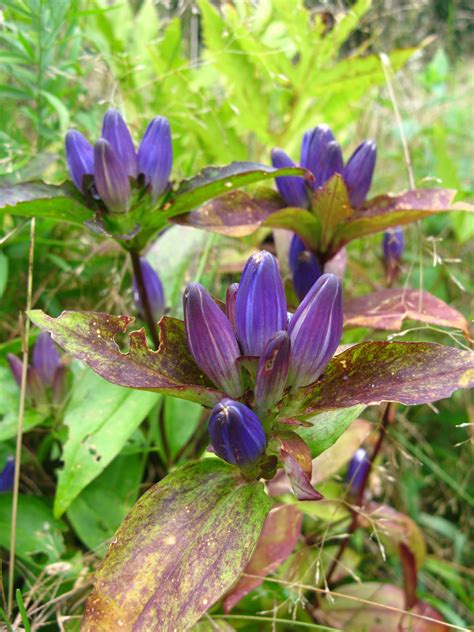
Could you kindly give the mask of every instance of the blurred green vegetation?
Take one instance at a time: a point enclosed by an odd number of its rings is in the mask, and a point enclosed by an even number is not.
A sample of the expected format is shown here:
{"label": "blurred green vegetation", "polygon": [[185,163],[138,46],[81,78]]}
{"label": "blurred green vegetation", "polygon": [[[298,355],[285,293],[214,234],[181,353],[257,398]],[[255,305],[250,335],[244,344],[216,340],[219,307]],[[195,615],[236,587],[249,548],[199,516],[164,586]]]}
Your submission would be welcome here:
{"label": "blurred green vegetation", "polygon": [[[472,164],[474,144],[471,5],[461,0],[393,3],[387,0],[325,3],[279,0],[186,3],[145,0],[3,0],[0,4],[0,183],[4,184],[39,178],[58,183],[66,177],[63,140],[67,128],[76,127],[92,140],[98,136],[103,113],[112,105],[123,111],[137,141],[152,115],[166,115],[171,123],[175,161],[172,176],[177,179],[195,174],[203,166],[247,158],[268,162],[271,148],[280,145],[296,159],[303,131],[323,122],[331,125],[347,154],[366,136],[376,139],[379,154],[372,193],[408,189],[407,166],[380,55],[389,59],[386,69],[394,87],[417,186],[457,188],[459,200],[473,201],[474,183]],[[199,425],[200,409],[186,403],[158,399],[139,403],[150,411],[142,428],[135,419],[111,464],[78,496],[61,519],[53,518],[51,507],[75,409],[69,402],[51,418],[32,419],[36,429],[26,435],[21,489],[25,511],[19,515],[25,529],[50,521],[52,546],[45,552],[33,535],[17,553],[23,594],[39,600],[30,619],[53,631],[55,614],[78,616],[97,556],[133,501],[156,477],[165,451],[157,429],[161,419],[170,433],[173,459]],[[392,432],[385,460],[376,471],[382,491],[378,496],[411,516],[423,528],[430,555],[422,571],[420,596],[435,606],[452,625],[468,626],[470,614],[468,528],[471,508],[460,491],[469,489],[471,405],[464,393],[435,406],[400,410],[400,425]],[[119,247],[84,230],[40,220],[36,231],[33,304],[55,315],[65,308],[135,313],[130,288],[131,270]],[[407,228],[402,284],[424,288],[471,317],[472,285],[474,221],[466,213],[444,214]],[[250,250],[268,235],[263,232],[239,242],[205,234],[188,232],[178,247],[174,227],[150,254],[163,274],[172,312],[179,313],[180,292],[186,280],[198,277],[219,296]],[[28,221],[11,216],[3,217],[0,246],[0,363],[9,397],[0,403],[0,422],[14,419],[12,396],[16,389],[6,370],[5,353],[20,351],[18,314],[25,306],[29,238]],[[384,285],[380,258],[380,235],[350,245],[345,291],[356,296]],[[236,612],[254,614],[284,602],[278,616],[289,617],[293,606],[300,621],[308,621],[295,593],[268,582],[240,604]],[[355,538],[354,549],[364,554],[356,573],[365,580],[382,579],[400,583],[401,572],[396,557],[384,562],[363,538]],[[427,339],[460,346],[467,343],[457,334],[407,324],[402,340]],[[74,366],[71,399],[81,397],[84,381],[97,379]],[[386,333],[355,329],[346,333],[345,342],[387,337]],[[98,516],[95,504],[112,486],[117,496],[107,500],[114,508]],[[0,436],[0,468],[13,447],[14,436]],[[317,542],[325,527],[317,519],[306,517]],[[109,401],[121,411],[122,389],[112,387]],[[6,495],[1,497],[0,526],[8,524]],[[74,600],[48,604],[49,600],[72,589]],[[261,624],[233,622],[237,629],[260,630]],[[186,418],[177,435],[170,431],[176,418]],[[71,618],[63,629],[76,630],[78,619]],[[62,570],[45,571],[46,565],[65,563]],[[0,547],[8,548],[7,536],[0,536]],[[377,422],[377,411],[370,411],[367,418]]]}

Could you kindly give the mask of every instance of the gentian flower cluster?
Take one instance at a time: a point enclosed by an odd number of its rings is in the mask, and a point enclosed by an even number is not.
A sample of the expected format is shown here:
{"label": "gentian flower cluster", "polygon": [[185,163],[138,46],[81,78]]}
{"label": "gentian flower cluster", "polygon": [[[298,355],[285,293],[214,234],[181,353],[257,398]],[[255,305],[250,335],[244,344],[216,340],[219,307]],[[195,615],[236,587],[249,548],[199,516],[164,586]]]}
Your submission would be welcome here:
{"label": "gentian flower cluster", "polygon": [[[311,205],[312,194],[324,185],[336,173],[341,175],[347,188],[350,202],[353,207],[361,206],[366,197],[371,185],[376,159],[376,144],[370,140],[362,141],[344,166],[342,151],[331,130],[327,125],[321,125],[305,133],[301,148],[300,166],[310,171],[314,178],[310,186],[303,177],[286,176],[276,177],[277,188],[288,206],[309,209]],[[299,236],[294,234],[290,247],[289,262],[295,290],[299,300],[303,299],[307,292],[323,271],[316,254],[309,251]],[[295,166],[294,162],[282,149],[274,149],[271,156],[273,166],[278,168]]]}
{"label": "gentian flower cluster", "polygon": [[[38,405],[44,405],[48,402],[47,392],[51,389],[53,402],[60,402],[64,395],[66,372],[66,368],[61,362],[60,357],[49,333],[43,332],[39,334],[33,349],[32,362],[27,369],[27,395],[32,402]],[[13,376],[18,385],[21,386],[22,362],[15,354],[8,353],[7,358]]]}
{"label": "gentian flower cluster", "polygon": [[112,213],[125,213],[130,210],[133,200],[134,189],[141,193],[144,188],[151,193],[153,205],[167,189],[172,163],[172,147],[169,122],[166,118],[159,116],[152,119],[147,128],[137,151],[126,123],[118,111],[111,109],[104,115],[101,137],[93,147],[82,134],[76,130],[71,130],[67,133],[65,142],[67,163],[71,177],[75,185],[83,194],[102,201],[108,211]]}
{"label": "gentian flower cluster", "polygon": [[288,314],[284,288],[277,261],[269,252],[261,251],[248,259],[239,284],[233,284],[227,291],[225,313],[202,285],[195,283],[188,284],[184,294],[184,316],[186,336],[190,351],[199,367],[228,397],[215,406],[211,413],[209,428],[212,447],[217,454],[229,462],[242,466],[256,461],[264,452],[266,442],[261,420],[274,419],[278,413],[275,407],[283,400],[286,390],[310,385],[319,378],[336,350],[342,334],[343,311],[341,281],[333,274],[324,274],[314,284],[294,314]]}

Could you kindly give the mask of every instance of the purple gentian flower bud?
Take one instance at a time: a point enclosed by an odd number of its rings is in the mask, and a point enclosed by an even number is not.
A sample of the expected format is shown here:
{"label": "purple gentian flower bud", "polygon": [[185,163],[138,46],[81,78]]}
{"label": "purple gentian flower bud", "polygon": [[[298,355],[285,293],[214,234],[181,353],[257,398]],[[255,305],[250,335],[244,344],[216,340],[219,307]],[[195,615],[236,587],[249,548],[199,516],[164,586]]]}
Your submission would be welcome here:
{"label": "purple gentian flower bud", "polygon": [[294,235],[290,244],[289,257],[289,265],[292,275],[293,285],[297,296],[300,301],[305,297],[307,293],[321,275],[322,271],[317,258],[313,253],[306,249],[305,245],[298,235]]}
{"label": "purple gentian flower bud", "polygon": [[286,328],[287,318],[287,309],[285,293],[277,261],[273,255],[266,251],[261,251],[248,259],[242,274],[236,301],[236,327],[237,337],[241,345],[244,355],[257,356],[261,355],[267,343],[276,332]]}
{"label": "purple gentian flower bud", "polygon": [[121,114],[116,109],[109,109],[105,115],[103,120],[102,133],[102,138],[108,141],[129,177],[136,178],[138,173],[137,164],[137,158],[132,138],[129,130]]}
{"label": "purple gentian flower bud", "polygon": [[192,283],[187,286],[184,295],[184,318],[186,335],[189,349],[200,369],[223,391],[234,397],[239,397],[243,391],[239,370],[236,361],[241,354],[230,322],[203,286],[197,283]]}
{"label": "purple gentian flower bud", "polygon": [[[280,194],[289,207],[308,208],[309,200],[305,181],[303,177],[295,176],[280,176],[275,178],[277,187]],[[276,168],[294,167],[295,163],[291,159],[282,149],[273,149],[271,153],[272,165]]]}
{"label": "purple gentian flower bud", "polygon": [[404,235],[403,231],[399,226],[385,231],[383,238],[382,247],[384,260],[387,265],[397,264],[400,262],[404,248]]}
{"label": "purple gentian flower bud", "polygon": [[[164,313],[165,309],[165,302],[163,286],[158,275],[148,261],[142,257],[140,263],[143,280],[147,293],[149,305],[155,323],[159,320]],[[132,282],[133,292],[134,299],[139,312],[143,317],[143,309],[136,279],[134,275]]]}
{"label": "purple gentian flower bud", "polygon": [[288,330],[292,347],[289,378],[289,383],[295,386],[305,386],[311,384],[321,375],[337,348],[342,334],[343,314],[341,281],[333,274],[324,274],[316,282],[299,306],[290,322]]}
{"label": "purple gentian flower bud", "polygon": [[48,386],[52,386],[55,374],[60,364],[60,357],[49,333],[47,332],[42,332],[39,335],[34,346],[32,364],[43,384]]}
{"label": "purple gentian flower bud", "polygon": [[13,456],[9,456],[4,467],[0,472],[0,493],[4,492],[8,492],[13,489],[14,481],[15,465],[15,461]]}
{"label": "purple gentian flower bud", "polygon": [[15,355],[11,353],[7,353],[7,360],[12,374],[18,386],[21,387],[22,367],[22,361]]}
{"label": "purple gentian flower bud", "polygon": [[301,150],[301,166],[308,169],[316,177],[312,188],[316,189],[323,185],[322,175],[327,153],[328,144],[336,140],[330,127],[323,124],[318,126],[312,130],[307,131],[303,138]]}
{"label": "purple gentian flower bud", "polygon": [[221,458],[231,464],[242,466],[251,465],[264,453],[266,445],[266,436],[259,418],[245,405],[230,399],[224,399],[213,408],[208,425],[211,444],[216,454]]}
{"label": "purple gentian flower bud", "polygon": [[354,454],[349,464],[346,479],[350,485],[352,493],[357,496],[365,480],[368,471],[370,467],[370,461],[367,453],[364,448],[359,448]]}
{"label": "purple gentian flower bud", "polygon": [[78,190],[84,193],[83,184],[83,180],[84,176],[88,175],[92,176],[93,172],[94,158],[94,151],[92,146],[81,133],[76,130],[69,130],[66,135],[65,141],[66,157],[70,176]]}
{"label": "purple gentian flower bud", "polygon": [[226,305],[225,303],[226,310],[226,314],[228,319],[231,324],[234,331],[236,330],[236,320],[235,322],[236,314],[236,306],[237,292],[239,287],[239,283],[232,283],[228,288],[226,294]]}
{"label": "purple gentian flower bud", "polygon": [[290,363],[290,355],[291,345],[289,336],[286,331],[279,331],[271,338],[265,347],[259,361],[256,380],[255,397],[257,408],[262,411],[271,409],[274,405],[280,401],[287,381]]}
{"label": "purple gentian flower bud", "polygon": [[320,171],[318,175],[321,183],[319,186],[323,186],[335,173],[343,174],[343,160],[341,148],[336,141],[331,141],[326,147],[323,157],[323,163]]}
{"label": "purple gentian flower bud", "polygon": [[164,117],[159,116],[152,119],[147,128],[140,144],[138,151],[138,172],[144,175],[145,183],[151,186],[153,202],[155,202],[158,198],[167,188],[171,171],[172,163],[172,148],[171,135],[169,121]]}
{"label": "purple gentian flower bud", "polygon": [[109,142],[104,139],[100,139],[96,144],[94,150],[94,182],[100,197],[111,212],[122,213],[128,211],[131,193],[129,178],[125,168],[122,164]]}
{"label": "purple gentian flower bud", "polygon": [[366,140],[358,146],[350,158],[344,169],[343,177],[348,190],[350,202],[352,206],[357,207],[362,205],[370,188],[374,171],[376,159],[376,146],[374,142],[370,140]]}

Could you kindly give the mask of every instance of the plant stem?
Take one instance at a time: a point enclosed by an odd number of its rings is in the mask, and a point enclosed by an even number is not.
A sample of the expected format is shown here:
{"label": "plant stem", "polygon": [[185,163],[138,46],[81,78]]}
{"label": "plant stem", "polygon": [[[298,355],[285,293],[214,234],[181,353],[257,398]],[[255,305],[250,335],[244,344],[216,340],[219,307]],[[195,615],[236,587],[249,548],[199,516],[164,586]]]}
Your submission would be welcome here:
{"label": "plant stem", "polygon": [[130,255],[132,263],[133,271],[137,286],[142,308],[144,318],[155,349],[158,349],[159,345],[159,337],[157,327],[152,314],[147,291],[144,281],[140,261],[140,257],[138,251],[131,250]]}
{"label": "plant stem", "polygon": [[[8,576],[9,581],[7,607],[7,616],[10,617],[12,612],[14,588],[14,575],[17,519],[21,458],[23,431],[26,396],[28,361],[28,345],[30,329],[30,321],[27,316],[23,325],[23,318],[21,323],[22,335],[22,367],[18,421],[15,455],[15,464],[13,488],[10,539],[9,571]],[[32,300],[33,276],[34,251],[35,237],[35,218],[33,217],[30,226],[30,237],[28,267],[26,311],[31,310]]]}
{"label": "plant stem", "polygon": [[[359,507],[363,506],[364,495],[373,465],[381,449],[386,433],[389,424],[393,419],[395,407],[393,403],[388,403],[385,409],[379,431],[378,437],[369,460],[369,466],[361,483],[358,492],[355,504]],[[352,519],[345,537],[341,542],[339,549],[336,554],[326,576],[326,583],[329,584],[341,558],[349,542],[351,536],[357,528],[358,524],[358,511],[352,509]]]}

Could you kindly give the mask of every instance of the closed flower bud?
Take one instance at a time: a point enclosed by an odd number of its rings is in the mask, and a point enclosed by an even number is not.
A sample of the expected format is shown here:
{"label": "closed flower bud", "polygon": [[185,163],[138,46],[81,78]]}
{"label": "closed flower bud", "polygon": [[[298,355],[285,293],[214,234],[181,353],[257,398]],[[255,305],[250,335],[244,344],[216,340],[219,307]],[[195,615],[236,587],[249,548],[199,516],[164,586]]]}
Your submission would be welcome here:
{"label": "closed flower bud", "polygon": [[276,332],[286,328],[287,318],[287,310],[286,299],[283,284],[276,259],[268,251],[262,251],[249,258],[243,271],[236,300],[236,332],[244,355],[257,356],[261,355],[267,343]]}
{"label": "closed flower bud", "polygon": [[83,184],[83,180],[84,176],[88,175],[92,176],[94,169],[94,151],[92,146],[81,133],[75,130],[70,130],[66,135],[65,141],[66,157],[69,171],[71,178],[78,190],[84,193]]}
{"label": "closed flower bud", "polygon": [[260,358],[257,372],[255,392],[255,397],[257,408],[262,411],[271,409],[274,405],[280,401],[287,381],[290,363],[290,353],[291,345],[289,336],[286,331],[279,331],[268,342]]}
{"label": "closed flower bud", "polygon": [[190,351],[200,369],[224,392],[234,397],[239,397],[242,393],[243,389],[236,360],[241,354],[230,322],[203,286],[197,283],[192,283],[187,286],[184,295],[184,317],[186,336]]}
{"label": "closed flower bud", "polygon": [[343,174],[343,160],[341,148],[336,141],[332,141],[327,146],[323,158],[323,163],[319,175],[320,186],[322,186],[336,173]]}
{"label": "closed flower bud", "polygon": [[386,230],[383,237],[382,247],[384,263],[389,266],[400,262],[404,248],[404,234],[402,228],[397,227]]}
{"label": "closed flower bud", "polygon": [[94,182],[100,197],[110,211],[118,213],[123,213],[128,210],[131,193],[129,178],[127,172],[110,144],[107,140],[101,139],[96,144],[94,150]]}
{"label": "closed flower bud", "polygon": [[[148,261],[144,258],[140,258],[140,264],[143,280],[147,294],[149,305],[154,321],[157,322],[164,313],[165,307],[164,290],[160,278]],[[138,310],[143,318],[143,308],[135,275],[132,282],[134,300]]]}
{"label": "closed flower bud", "polygon": [[296,311],[290,322],[288,330],[292,347],[289,378],[289,383],[295,386],[305,386],[314,382],[323,372],[326,366],[336,350],[342,334],[343,314],[341,281],[333,274],[323,274],[308,293]]}
{"label": "closed flower bud", "polygon": [[306,249],[305,245],[298,235],[294,235],[290,244],[289,257],[289,265],[292,276],[294,290],[300,302],[303,299],[322,273],[317,257],[313,253]]}
{"label": "closed flower bud", "polygon": [[332,142],[336,140],[332,131],[328,126],[323,124],[318,126],[312,130],[306,132],[303,138],[301,150],[301,166],[311,171],[315,178],[314,185],[314,190],[323,185],[322,177],[323,169],[327,153],[327,146]]}
{"label": "closed flower bud", "polygon": [[371,186],[376,160],[376,146],[373,141],[367,140],[359,145],[350,158],[344,169],[343,177],[348,190],[349,198],[352,206],[356,207],[361,206],[365,199]]}
{"label": "closed flower bud", "polygon": [[22,361],[15,355],[11,353],[7,353],[7,360],[12,374],[18,386],[21,387],[22,369]]}
{"label": "closed flower bud", "polygon": [[354,454],[349,464],[346,479],[351,488],[351,492],[356,496],[358,495],[363,485],[370,467],[370,461],[367,453],[364,448],[359,448]]}
{"label": "closed flower bud", "polygon": [[236,304],[237,292],[239,287],[239,283],[232,283],[228,288],[226,294],[226,305],[225,303],[226,313],[227,317],[234,331],[235,331],[236,327],[236,320],[235,322],[236,314]]}
{"label": "closed flower bud", "polygon": [[245,405],[230,399],[224,399],[213,408],[208,425],[211,444],[216,454],[221,458],[229,463],[240,466],[251,465],[264,453],[266,445],[266,436],[259,418]]}
{"label": "closed flower bud", "polygon": [[116,109],[109,109],[105,115],[103,120],[102,133],[102,138],[108,141],[129,177],[137,178],[137,158],[132,138],[129,130],[121,114]]}
{"label": "closed flower bud", "polygon": [[39,334],[34,347],[33,354],[32,365],[36,371],[42,383],[48,386],[52,385],[56,371],[60,364],[60,357],[48,331]]}
{"label": "closed flower bud", "polygon": [[[275,178],[277,187],[280,194],[289,207],[308,208],[309,200],[305,181],[303,177],[295,176],[280,176]],[[294,167],[296,165],[282,149],[273,149],[271,153],[272,165],[276,168]]]}
{"label": "closed flower bud", "polygon": [[164,117],[159,116],[152,119],[147,128],[140,144],[138,151],[138,172],[144,176],[145,183],[151,186],[152,197],[155,202],[168,186],[173,161],[171,135],[169,121]]}
{"label": "closed flower bud", "polygon": [[9,456],[4,467],[0,472],[0,492],[9,492],[13,489],[14,481],[15,465],[15,461],[13,456]]}

